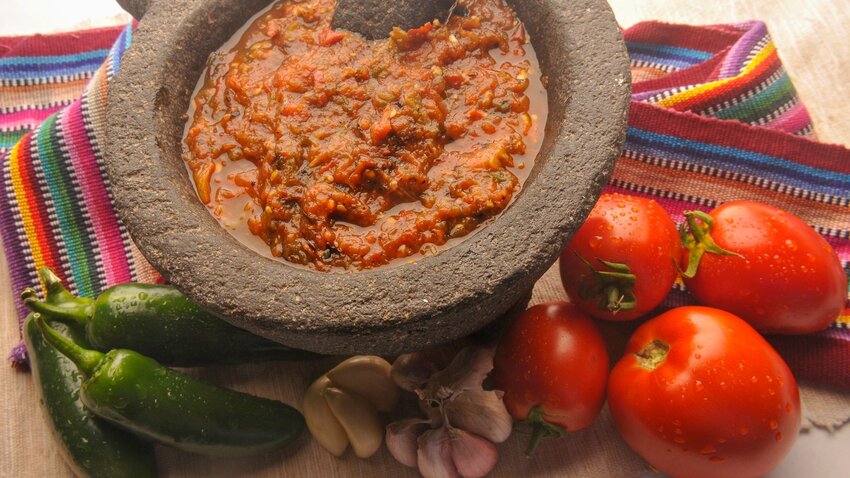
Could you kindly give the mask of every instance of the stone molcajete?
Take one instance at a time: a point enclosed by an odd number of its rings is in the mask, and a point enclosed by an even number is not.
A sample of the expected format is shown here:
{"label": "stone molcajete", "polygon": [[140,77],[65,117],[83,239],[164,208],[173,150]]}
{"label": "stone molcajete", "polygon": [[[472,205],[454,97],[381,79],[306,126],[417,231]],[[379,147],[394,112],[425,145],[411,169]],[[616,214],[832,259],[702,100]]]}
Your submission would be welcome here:
{"label": "stone molcajete", "polygon": [[292,267],[253,253],[222,228],[198,199],[181,158],[181,143],[189,101],[209,55],[271,0],[122,0],[118,1],[141,21],[110,93],[106,168],[113,187],[117,211],[144,255],[170,282],[205,308],[237,326],[291,346],[324,353],[397,354],[452,340],[484,327],[521,301],[525,301],[536,280],[548,269],[589,212],[611,174],[625,136],[630,86],[628,59],[619,29],[606,0],[540,0],[508,1],[526,26],[548,84],[549,113],[542,148],[522,192],[504,213],[463,242],[436,255],[406,265],[349,273],[323,273]]}

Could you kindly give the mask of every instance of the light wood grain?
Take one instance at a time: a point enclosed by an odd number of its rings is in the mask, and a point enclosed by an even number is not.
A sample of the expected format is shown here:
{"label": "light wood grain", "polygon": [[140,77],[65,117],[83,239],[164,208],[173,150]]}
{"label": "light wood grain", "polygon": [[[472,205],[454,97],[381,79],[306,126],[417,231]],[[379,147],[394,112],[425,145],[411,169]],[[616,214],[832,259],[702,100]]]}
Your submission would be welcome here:
{"label": "light wood grain", "polygon": [[[850,44],[847,40],[850,12],[845,1],[825,0],[609,0],[623,27],[647,19],[694,23],[717,23],[755,19],[767,21],[786,66],[815,121],[820,139],[850,145],[850,116],[847,111],[850,86],[846,79],[850,74]],[[158,455],[164,476],[184,477],[233,476],[284,477],[342,477],[346,476],[387,477],[417,476],[415,472],[396,464],[385,451],[366,461],[357,460],[349,454],[339,460],[332,458],[306,437],[295,450],[242,460],[212,460],[161,449]],[[646,466],[615,435],[607,411],[591,428],[555,442],[543,444],[534,460],[526,460],[521,452],[526,437],[518,434],[501,447],[502,459],[494,475],[507,477],[522,476],[635,476]],[[71,476],[57,453],[38,405],[29,375],[0,367],[0,421],[5,429],[0,438],[0,476],[33,477]],[[200,371],[201,376],[217,383],[295,404],[310,381],[331,363],[326,361],[307,365],[287,364],[255,365]],[[0,347],[4,352],[18,342],[19,338],[5,258],[0,254]],[[536,300],[562,298],[555,271],[550,271],[536,290]]]}

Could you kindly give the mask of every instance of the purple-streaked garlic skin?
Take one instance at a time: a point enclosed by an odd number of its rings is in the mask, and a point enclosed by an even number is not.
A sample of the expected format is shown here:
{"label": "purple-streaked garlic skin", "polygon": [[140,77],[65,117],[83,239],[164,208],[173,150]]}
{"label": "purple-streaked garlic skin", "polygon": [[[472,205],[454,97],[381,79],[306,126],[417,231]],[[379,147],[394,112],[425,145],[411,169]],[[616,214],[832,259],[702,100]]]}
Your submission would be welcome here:
{"label": "purple-streaked garlic skin", "polygon": [[392,365],[391,376],[394,382],[402,389],[412,392],[422,388],[427,384],[428,380],[438,369],[437,365],[431,360],[425,352],[415,352],[398,357]]}
{"label": "purple-streaked garlic skin", "polygon": [[427,420],[415,418],[397,421],[388,425],[386,431],[386,444],[389,451],[394,458],[402,464],[409,467],[417,467],[417,461],[418,437],[429,428],[429,424]]}
{"label": "purple-streaked garlic skin", "polygon": [[489,441],[477,435],[458,428],[449,428],[448,432],[450,437],[452,461],[459,475],[465,478],[479,478],[487,475],[493,470],[498,460],[498,452],[495,445]]}
{"label": "purple-streaked garlic skin", "polygon": [[501,391],[488,391],[483,389],[483,382],[493,368],[494,348],[468,347],[460,351],[445,369],[437,371],[435,363],[423,352],[401,356],[392,367],[393,381],[402,388],[414,392],[419,399],[419,407],[427,418],[397,421],[387,427],[386,440],[390,453],[405,466],[418,466],[420,473],[426,478],[482,477],[491,472],[497,463],[498,453],[495,444],[505,441],[511,433],[513,422],[503,403]]}
{"label": "purple-streaked garlic skin", "polygon": [[447,368],[434,374],[428,382],[426,389],[427,395],[439,399],[446,399],[465,390],[481,390],[483,381],[493,368],[494,348],[468,347],[459,352]]}
{"label": "purple-streaked garlic skin", "polygon": [[448,421],[450,425],[481,436],[494,443],[504,442],[512,433],[513,420],[506,408],[502,399],[503,393],[499,391],[468,390],[443,403],[443,407]]}
{"label": "purple-streaked garlic skin", "polygon": [[428,430],[419,437],[418,442],[417,462],[419,470],[424,478],[454,478],[459,476],[452,459],[451,441],[447,430],[444,426],[436,429]]}

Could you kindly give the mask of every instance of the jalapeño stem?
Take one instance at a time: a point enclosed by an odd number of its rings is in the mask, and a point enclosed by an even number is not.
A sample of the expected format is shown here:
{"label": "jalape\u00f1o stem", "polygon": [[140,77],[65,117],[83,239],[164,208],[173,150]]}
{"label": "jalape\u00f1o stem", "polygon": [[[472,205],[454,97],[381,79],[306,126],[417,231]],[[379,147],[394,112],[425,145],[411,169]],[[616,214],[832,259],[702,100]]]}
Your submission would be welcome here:
{"label": "jalape\u00f1o stem", "polygon": [[48,267],[41,267],[38,272],[45,290],[45,301],[39,301],[37,293],[32,288],[24,290],[21,294],[22,301],[30,310],[46,315],[51,318],[65,322],[72,322],[84,327],[92,313],[93,299],[75,297],[64,287],[59,277]]}
{"label": "jalape\u00f1o stem", "polygon": [[105,354],[92,350],[82,348],[69,339],[65,337],[47,324],[41,314],[35,313],[33,317],[41,331],[46,341],[58,351],[72,361],[84,375],[91,375],[104,358]]}
{"label": "jalape\u00f1o stem", "polygon": [[34,312],[46,315],[54,319],[65,322],[72,322],[85,327],[88,315],[84,309],[73,307],[72,303],[70,308],[63,305],[55,305],[40,301],[35,296],[35,291],[31,289],[27,289],[21,293],[21,297],[25,306]]}

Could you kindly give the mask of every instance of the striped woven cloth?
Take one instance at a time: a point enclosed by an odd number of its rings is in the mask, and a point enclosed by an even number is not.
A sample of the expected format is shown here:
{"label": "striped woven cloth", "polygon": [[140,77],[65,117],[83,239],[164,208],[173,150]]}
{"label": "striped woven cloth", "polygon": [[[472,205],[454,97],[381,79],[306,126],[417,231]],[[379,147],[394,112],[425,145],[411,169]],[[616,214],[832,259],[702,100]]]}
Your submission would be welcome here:
{"label": "striped woven cloth", "polygon": [[[655,198],[680,222],[686,209],[709,210],[726,200],[751,199],[777,205],[803,218],[831,243],[850,272],[850,150],[816,142],[812,122],[781,63],[764,24],[758,22],[700,27],[644,22],[625,31],[632,64],[634,87],[626,146],[607,189]],[[156,281],[161,279],[140,255],[112,209],[109,188],[100,156],[110,80],[119,71],[122,54],[131,41],[131,27],[22,39],[0,38],[0,152],[3,156],[0,189],[0,228],[15,292],[37,282],[36,269],[44,264],[59,272],[75,293],[90,297],[108,285],[129,281]],[[771,337],[799,378],[850,387],[850,314],[847,310],[826,332],[803,337]],[[692,301],[679,285],[665,302],[669,308]],[[26,352],[18,345],[11,357],[15,364],[25,363]],[[20,320],[27,311],[17,303]]]}

